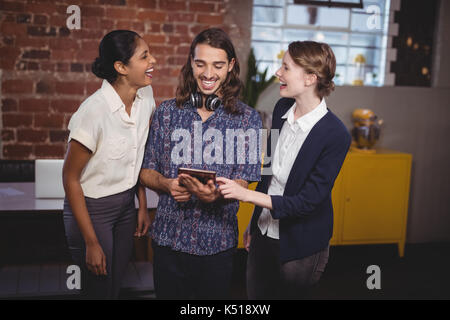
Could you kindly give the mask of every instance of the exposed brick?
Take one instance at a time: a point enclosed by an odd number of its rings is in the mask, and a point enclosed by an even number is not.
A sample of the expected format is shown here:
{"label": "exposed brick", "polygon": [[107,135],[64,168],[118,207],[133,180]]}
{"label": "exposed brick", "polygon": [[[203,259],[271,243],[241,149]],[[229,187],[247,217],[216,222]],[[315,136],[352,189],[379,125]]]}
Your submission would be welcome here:
{"label": "exposed brick", "polygon": [[162,28],[163,31],[167,33],[172,33],[174,31],[174,27],[173,24],[164,24]]}
{"label": "exposed brick", "polygon": [[223,23],[223,16],[221,15],[203,14],[198,14],[197,17],[197,22],[200,23],[208,24],[213,25],[218,25]]}
{"label": "exposed brick", "polygon": [[150,10],[146,10],[144,11],[139,12],[137,18],[142,21],[160,22],[164,22],[166,20],[167,14],[168,13]]}
{"label": "exposed brick", "polygon": [[31,27],[24,24],[18,24],[15,22],[2,22],[0,26],[0,33],[2,34],[15,35],[23,35],[27,34],[27,29]]}
{"label": "exposed brick", "polygon": [[157,5],[157,0],[128,0],[128,5],[132,6],[136,6],[139,8],[143,8],[156,9]]}
{"label": "exposed brick", "polygon": [[20,54],[20,49],[16,47],[4,47],[0,48],[0,55],[3,59],[0,59],[0,68],[9,70],[14,68],[17,59]]}
{"label": "exposed brick", "polygon": [[5,145],[3,148],[3,154],[6,159],[28,159],[32,154],[32,145],[14,144],[10,145]]}
{"label": "exposed brick", "polygon": [[31,15],[29,14],[18,14],[16,18],[16,22],[19,23],[30,23],[31,21]]}
{"label": "exposed brick", "polygon": [[189,5],[189,10],[193,12],[214,12],[215,10],[215,5],[214,3],[196,2],[190,2]]}
{"label": "exposed brick", "polygon": [[121,6],[125,6],[126,4],[126,0],[99,0],[100,5],[101,4],[114,5]]}
{"label": "exposed brick", "polygon": [[48,131],[46,130],[25,129],[24,129],[18,129],[17,132],[17,141],[20,142],[32,142],[30,143],[45,142],[48,138]]}
{"label": "exposed brick", "polygon": [[[89,17],[102,17],[105,15],[105,11],[104,7],[96,6],[80,6],[80,9],[82,13],[82,17],[84,18],[84,17],[88,18]],[[82,19],[82,21],[85,20],[87,19]]]}
{"label": "exposed brick", "polygon": [[34,117],[34,127],[37,128],[63,128],[64,122],[64,116],[60,114],[35,114]]}
{"label": "exposed brick", "polygon": [[35,15],[33,19],[33,23],[36,24],[40,24],[44,25],[47,24],[48,20],[47,16],[43,15]]}
{"label": "exposed brick", "polygon": [[57,92],[61,94],[73,94],[80,95],[84,94],[84,83],[82,82],[77,82],[71,81],[69,82],[56,82],[56,92]]}
{"label": "exposed brick", "polygon": [[184,13],[174,12],[170,12],[168,15],[168,21],[173,22],[180,22],[193,23],[195,20],[195,15],[192,13]]}
{"label": "exposed brick", "polygon": [[48,99],[26,98],[28,99],[20,99],[19,104],[19,111],[22,112],[49,112],[50,102]]}
{"label": "exposed brick", "polygon": [[3,114],[3,127],[6,128],[28,127],[32,125],[33,119],[33,118],[31,114],[21,113],[7,113]]}
{"label": "exposed brick", "polygon": [[5,130],[1,130],[1,139],[4,143],[5,142],[15,141],[15,130],[11,129],[3,129]]}
{"label": "exposed brick", "polygon": [[50,49],[65,50],[73,49],[78,50],[79,46],[78,42],[68,38],[61,38],[57,37],[59,38],[50,39],[49,41],[49,45]]}
{"label": "exposed brick", "polygon": [[31,80],[17,79],[15,80],[4,80],[2,86],[2,93],[32,93],[33,87],[33,83]]}
{"label": "exposed brick", "polygon": [[117,8],[111,7],[106,9],[106,11],[105,16],[106,16],[111,19],[133,19],[136,15],[136,9],[134,8]]}
{"label": "exposed brick", "polygon": [[164,43],[166,42],[166,38],[164,35],[156,34],[148,34],[143,36],[144,41],[145,41],[150,45],[148,46],[152,47],[152,44],[157,43]]}
{"label": "exposed brick", "polygon": [[67,142],[69,131],[67,130],[50,130],[49,137],[50,135],[50,142]]}
{"label": "exposed brick", "polygon": [[14,99],[8,98],[4,98],[6,99],[2,99],[2,111],[5,112],[14,112],[18,110],[18,104],[16,100]]}
{"label": "exposed brick", "polygon": [[71,31],[66,27],[60,27],[59,30],[59,36],[64,37],[68,37],[71,33]]}
{"label": "exposed brick", "polygon": [[80,63],[72,63],[70,66],[70,71],[73,72],[84,72],[84,65]]}
{"label": "exposed brick", "polygon": [[56,50],[56,49],[51,51],[51,59],[55,61],[67,61],[67,60],[71,61],[74,59],[75,55],[75,51],[73,50],[66,50],[60,49],[62,50]]}
{"label": "exposed brick", "polygon": [[26,64],[24,71],[25,70],[39,70],[39,64],[36,62],[31,61],[27,61]]}
{"label": "exposed brick", "polygon": [[180,0],[182,1],[172,0],[163,0],[165,1],[160,1],[160,8],[164,10],[173,11],[184,11],[187,9],[186,6],[186,2],[188,1]]}
{"label": "exposed brick", "polygon": [[46,50],[28,50],[23,53],[22,57],[26,59],[49,59],[50,57],[50,51]]}
{"label": "exposed brick", "polygon": [[55,91],[55,84],[53,80],[45,79],[41,80],[39,80],[36,85],[36,93],[41,94],[53,94]]}
{"label": "exposed brick", "polygon": [[54,143],[50,145],[35,145],[34,148],[34,152],[36,157],[43,158],[63,158],[65,149],[63,144],[54,144]]}
{"label": "exposed brick", "polygon": [[83,100],[101,87],[101,80],[96,78],[91,72],[91,64],[98,55],[99,42],[108,31],[116,29],[126,29],[135,30],[149,43],[151,53],[159,61],[154,73],[158,80],[153,85],[157,103],[174,96],[181,67],[186,61],[189,52],[190,42],[197,33],[210,26],[223,25],[223,16],[227,7],[222,0],[95,0],[78,0],[75,4],[80,5],[82,17],[80,30],[69,30],[66,26],[67,14],[66,9],[71,3],[66,1],[44,0],[0,0],[1,15],[0,30],[0,69],[4,69],[1,87],[3,98],[1,107],[3,157],[9,159],[31,159],[39,157],[62,158],[67,145],[67,126],[71,117]]}
{"label": "exposed brick", "polygon": [[55,99],[57,100],[52,100],[50,104],[51,108],[52,111],[56,113],[73,113],[77,110],[80,105],[81,101],[77,99]]}
{"label": "exposed brick", "polygon": [[154,83],[156,84],[152,84],[153,89],[156,96],[157,95],[159,97],[173,97],[175,92],[175,88],[173,86],[160,84]]}
{"label": "exposed brick", "polygon": [[56,66],[56,70],[59,72],[69,72],[70,68],[70,67],[69,63],[57,63]]}
{"label": "exposed brick", "polygon": [[35,36],[56,36],[56,29],[55,27],[33,26],[29,26],[28,25],[27,30],[28,35]]}
{"label": "exposed brick", "polygon": [[22,3],[7,1],[0,1],[0,7],[2,11],[8,11],[23,12],[25,9],[24,4]]}

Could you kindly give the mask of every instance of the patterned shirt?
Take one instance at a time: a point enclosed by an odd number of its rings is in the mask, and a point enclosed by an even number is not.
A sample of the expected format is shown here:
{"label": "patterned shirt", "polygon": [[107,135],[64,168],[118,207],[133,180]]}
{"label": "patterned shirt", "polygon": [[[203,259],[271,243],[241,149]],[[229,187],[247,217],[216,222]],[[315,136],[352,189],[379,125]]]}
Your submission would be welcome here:
{"label": "patterned shirt", "polygon": [[[261,119],[257,111],[238,101],[236,105],[240,114],[228,114],[221,105],[204,123],[194,107],[187,101],[182,108],[178,108],[174,99],[163,102],[155,111],[150,130],[143,162],[142,168],[156,170],[167,178],[176,178],[178,167],[183,167],[216,171],[216,175],[232,179],[240,179],[248,181],[259,181],[261,173],[260,149]],[[193,194],[188,202],[177,203],[168,193],[162,193],[159,198],[156,214],[151,230],[152,239],[159,245],[169,247],[173,250],[196,255],[212,255],[237,246],[238,234],[237,212],[239,207],[239,202],[220,199],[212,203],[202,203]]]}

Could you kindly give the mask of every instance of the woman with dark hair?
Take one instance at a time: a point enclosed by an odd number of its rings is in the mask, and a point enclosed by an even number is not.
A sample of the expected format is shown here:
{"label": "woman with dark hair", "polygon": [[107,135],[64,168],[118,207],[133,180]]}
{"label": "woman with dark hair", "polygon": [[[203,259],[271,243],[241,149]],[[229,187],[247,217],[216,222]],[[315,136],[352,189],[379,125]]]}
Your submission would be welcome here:
{"label": "woman with dark hair", "polygon": [[[68,148],[63,169],[63,183],[66,194],[64,205],[64,222],[69,249],[75,262],[80,266],[82,273],[82,293],[85,298],[118,298],[122,278],[132,254],[133,242],[133,235],[140,236],[146,234],[150,223],[147,211],[145,188],[137,183],[152,114],[155,108],[155,104],[151,87],[153,67],[156,62],[150,53],[148,45],[136,32],[124,30],[117,30],[106,34],[99,45],[99,56],[92,65],[92,72],[98,77],[104,79],[101,88],[85,100],[73,115],[68,126],[70,132]],[[135,194],[139,200],[139,207],[137,217],[135,206]]]}
{"label": "woman with dark hair", "polygon": [[[288,52],[284,54],[282,67],[275,73],[280,82],[280,99],[274,107],[272,129],[281,130],[271,161],[272,175],[264,175],[257,187],[256,191],[248,190],[225,178],[216,178],[220,185],[219,189],[225,199],[235,199],[256,204],[250,225],[244,234],[244,245],[249,252],[247,264],[247,291],[250,299],[292,299],[304,297],[309,288],[317,283],[325,269],[328,260],[329,244],[333,229],[333,209],[331,201],[331,191],[350,145],[351,139],[346,127],[327,107],[324,97],[329,95],[334,89],[333,78],[335,74],[336,62],[334,54],[327,44],[310,41],[296,42],[290,43]],[[273,150],[269,137],[267,150]]]}

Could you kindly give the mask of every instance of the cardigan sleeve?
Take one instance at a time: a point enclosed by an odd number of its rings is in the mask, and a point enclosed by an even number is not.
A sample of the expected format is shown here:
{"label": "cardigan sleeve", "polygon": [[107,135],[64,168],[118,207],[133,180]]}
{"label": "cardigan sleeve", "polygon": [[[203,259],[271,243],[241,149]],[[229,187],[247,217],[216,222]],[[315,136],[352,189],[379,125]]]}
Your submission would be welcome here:
{"label": "cardigan sleeve", "polygon": [[334,137],[324,149],[312,170],[309,174],[301,190],[298,194],[291,196],[271,196],[272,206],[271,214],[274,219],[280,219],[294,217],[307,217],[313,214],[317,208],[330,194],[337,176],[343,163],[351,142],[351,137],[346,131],[339,134],[333,135]]}

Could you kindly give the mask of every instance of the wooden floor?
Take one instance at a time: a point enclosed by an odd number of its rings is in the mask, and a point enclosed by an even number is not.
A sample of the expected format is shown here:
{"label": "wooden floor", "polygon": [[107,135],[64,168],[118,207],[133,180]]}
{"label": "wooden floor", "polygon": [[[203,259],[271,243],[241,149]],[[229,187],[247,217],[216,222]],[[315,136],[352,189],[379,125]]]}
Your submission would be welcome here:
{"label": "wooden floor", "polygon": [[[69,264],[65,263],[59,264],[50,264],[32,265],[10,266],[0,267],[0,299],[33,298],[77,298],[79,291],[75,289],[69,290],[66,283],[69,276],[66,271]],[[129,263],[122,285],[121,296],[127,297],[140,296],[144,295],[151,298],[154,290],[153,277],[153,270],[151,262],[135,262]]]}

